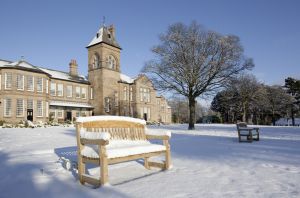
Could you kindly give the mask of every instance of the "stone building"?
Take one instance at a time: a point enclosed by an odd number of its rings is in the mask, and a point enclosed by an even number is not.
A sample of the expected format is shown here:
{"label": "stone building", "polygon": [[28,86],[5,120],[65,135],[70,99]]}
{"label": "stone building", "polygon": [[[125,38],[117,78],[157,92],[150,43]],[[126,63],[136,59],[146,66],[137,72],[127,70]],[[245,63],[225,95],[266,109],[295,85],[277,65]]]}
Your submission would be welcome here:
{"label": "stone building", "polygon": [[56,119],[59,121],[72,120],[79,116],[104,115],[118,115],[142,118],[148,121],[157,121],[167,123],[171,123],[171,109],[168,105],[166,99],[162,96],[157,96],[156,91],[152,83],[146,76],[142,74],[135,78],[131,78],[121,73],[120,58],[121,48],[115,37],[115,30],[114,26],[102,26],[87,47],[88,53],[88,78],[78,74],[76,61],[72,59],[69,65],[69,72],[58,71],[33,65],[23,60],[12,62],[13,61],[0,60],[0,120],[4,120],[10,122],[17,122],[21,120],[44,121],[51,119]]}

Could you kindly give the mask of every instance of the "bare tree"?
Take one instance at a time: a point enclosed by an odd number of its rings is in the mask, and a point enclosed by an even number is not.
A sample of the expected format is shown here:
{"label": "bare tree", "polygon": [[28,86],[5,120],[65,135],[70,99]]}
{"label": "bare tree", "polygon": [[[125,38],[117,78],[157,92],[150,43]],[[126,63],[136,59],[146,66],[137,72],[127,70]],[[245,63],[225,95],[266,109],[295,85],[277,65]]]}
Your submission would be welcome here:
{"label": "bare tree", "polygon": [[[188,102],[186,98],[184,97],[180,97],[177,95],[169,99],[168,102],[172,109],[172,121],[176,123],[188,123],[189,119],[188,120],[189,111],[187,111],[188,107]],[[196,122],[201,120],[206,114],[207,116],[207,109],[199,103],[196,103],[195,108],[195,118]]]}
{"label": "bare tree", "polygon": [[254,65],[252,59],[246,59],[243,55],[243,49],[237,36],[232,35],[224,36],[215,32],[206,30],[195,22],[188,26],[181,23],[177,23],[170,26],[165,34],[160,35],[161,44],[153,47],[152,52],[158,57],[146,63],[143,71],[149,74],[150,79],[153,81],[157,89],[171,91],[187,97],[189,104],[189,129],[194,129],[195,117],[195,110],[196,98],[216,91],[225,85],[229,79],[244,70],[252,68]]}

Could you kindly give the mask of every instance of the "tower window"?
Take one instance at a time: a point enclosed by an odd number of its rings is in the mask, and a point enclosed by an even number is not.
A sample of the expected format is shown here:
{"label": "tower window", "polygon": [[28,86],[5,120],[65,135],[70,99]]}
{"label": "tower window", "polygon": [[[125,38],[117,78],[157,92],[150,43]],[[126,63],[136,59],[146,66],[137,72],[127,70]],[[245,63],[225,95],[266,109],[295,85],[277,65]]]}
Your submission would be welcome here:
{"label": "tower window", "polygon": [[111,38],[111,34],[108,34],[108,38],[110,39]]}
{"label": "tower window", "polygon": [[111,55],[109,56],[108,57],[108,62],[107,60],[108,68],[113,69],[115,69],[116,65],[116,62],[115,58]]}
{"label": "tower window", "polygon": [[96,69],[100,67],[99,61],[99,57],[98,54],[94,54],[93,57],[93,61],[92,66],[93,64],[93,69]]}

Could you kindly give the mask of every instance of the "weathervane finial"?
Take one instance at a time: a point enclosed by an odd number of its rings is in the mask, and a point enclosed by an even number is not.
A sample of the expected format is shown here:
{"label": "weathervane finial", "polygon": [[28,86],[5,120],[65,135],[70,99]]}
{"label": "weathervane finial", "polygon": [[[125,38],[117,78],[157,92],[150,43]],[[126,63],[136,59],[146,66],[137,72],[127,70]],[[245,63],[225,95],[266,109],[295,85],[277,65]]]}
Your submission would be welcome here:
{"label": "weathervane finial", "polygon": [[103,16],[102,26],[105,26],[105,16]]}

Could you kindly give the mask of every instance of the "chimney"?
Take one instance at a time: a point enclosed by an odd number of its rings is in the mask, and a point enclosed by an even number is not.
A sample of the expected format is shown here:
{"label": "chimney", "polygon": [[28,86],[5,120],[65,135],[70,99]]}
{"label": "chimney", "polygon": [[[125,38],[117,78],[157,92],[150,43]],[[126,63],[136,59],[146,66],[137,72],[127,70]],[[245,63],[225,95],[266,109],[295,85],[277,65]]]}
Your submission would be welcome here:
{"label": "chimney", "polygon": [[115,37],[115,30],[114,25],[110,25],[108,28],[109,31],[112,35],[112,37]]}
{"label": "chimney", "polygon": [[78,67],[76,60],[74,59],[73,58],[69,64],[69,70],[70,68],[69,72],[71,76],[78,76],[77,65]]}

